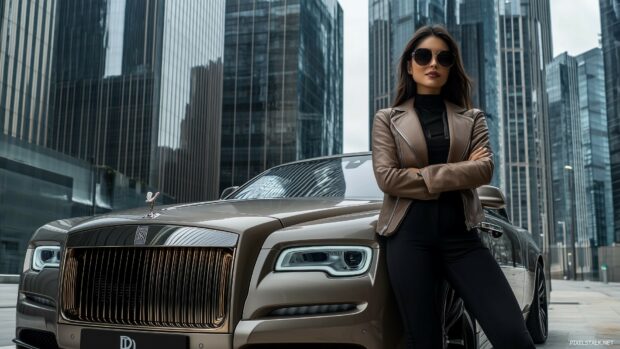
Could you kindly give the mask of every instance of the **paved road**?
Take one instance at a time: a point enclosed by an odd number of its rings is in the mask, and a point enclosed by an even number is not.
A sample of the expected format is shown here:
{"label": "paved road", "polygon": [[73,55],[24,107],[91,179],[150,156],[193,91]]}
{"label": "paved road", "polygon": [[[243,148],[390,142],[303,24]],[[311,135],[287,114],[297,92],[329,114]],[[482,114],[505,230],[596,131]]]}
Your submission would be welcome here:
{"label": "paved road", "polygon": [[[600,282],[578,281],[552,280],[551,304],[549,306],[549,337],[546,343],[537,347],[544,348],[620,348],[620,283],[612,283],[604,284]],[[576,341],[580,340],[585,342],[571,343],[571,340]],[[596,343],[586,342],[587,341],[600,341]]]}
{"label": "paved road", "polygon": [[[575,349],[595,348],[599,349],[620,348],[620,283],[614,283],[604,284],[599,282],[552,280],[551,304],[549,306],[549,312],[550,324],[548,341],[543,345],[538,345],[537,348],[554,349],[576,348]],[[0,349],[15,349],[10,344],[14,334],[15,303],[16,299],[17,285],[0,284]]]}
{"label": "paved road", "polygon": [[[17,290],[17,284],[0,284],[0,348],[3,349],[1,346],[11,345],[11,340],[14,336],[15,326],[15,309]],[[12,348],[11,346],[6,348]]]}

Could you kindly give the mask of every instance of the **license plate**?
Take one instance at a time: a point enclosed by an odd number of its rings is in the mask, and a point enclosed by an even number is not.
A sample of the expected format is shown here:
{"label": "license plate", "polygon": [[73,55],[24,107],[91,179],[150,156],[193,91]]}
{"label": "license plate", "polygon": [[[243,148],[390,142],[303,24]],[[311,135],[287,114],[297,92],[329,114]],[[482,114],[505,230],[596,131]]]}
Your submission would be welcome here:
{"label": "license plate", "polygon": [[183,335],[155,333],[136,332],[114,331],[87,329],[81,330],[81,348],[98,349],[161,349],[177,348],[181,349],[188,348],[188,337]]}

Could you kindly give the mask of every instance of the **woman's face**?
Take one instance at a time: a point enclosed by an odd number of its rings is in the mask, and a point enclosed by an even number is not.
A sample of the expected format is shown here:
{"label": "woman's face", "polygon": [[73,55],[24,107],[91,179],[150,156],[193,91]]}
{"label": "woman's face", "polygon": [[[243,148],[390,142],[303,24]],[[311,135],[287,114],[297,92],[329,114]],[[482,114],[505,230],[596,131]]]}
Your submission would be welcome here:
{"label": "woman's face", "polygon": [[437,55],[442,51],[449,51],[447,44],[441,38],[431,35],[420,42],[416,49],[429,49],[432,53],[432,59],[427,63],[421,66],[414,58],[410,58],[408,65],[408,72],[416,82],[418,94],[440,94],[442,86],[447,82],[450,68],[440,64],[437,59]]}

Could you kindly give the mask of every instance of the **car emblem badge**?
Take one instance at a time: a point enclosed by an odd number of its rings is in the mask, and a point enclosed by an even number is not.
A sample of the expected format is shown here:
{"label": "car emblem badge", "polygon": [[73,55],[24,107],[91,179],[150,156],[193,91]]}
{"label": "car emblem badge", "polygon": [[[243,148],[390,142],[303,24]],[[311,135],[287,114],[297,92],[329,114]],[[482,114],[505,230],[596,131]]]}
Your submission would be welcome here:
{"label": "car emblem badge", "polygon": [[142,218],[155,218],[159,216],[161,214],[153,212],[156,199],[159,195],[161,193],[157,192],[154,196],[153,193],[149,191],[146,196],[146,200],[145,201],[149,206],[149,213],[145,216]]}
{"label": "car emblem badge", "polygon": [[134,340],[127,336],[120,336],[120,349],[135,349],[137,348],[135,340]]}
{"label": "car emblem badge", "polygon": [[146,242],[147,237],[148,233],[148,226],[138,226],[138,227],[135,234],[134,241],[134,245],[144,245]]}

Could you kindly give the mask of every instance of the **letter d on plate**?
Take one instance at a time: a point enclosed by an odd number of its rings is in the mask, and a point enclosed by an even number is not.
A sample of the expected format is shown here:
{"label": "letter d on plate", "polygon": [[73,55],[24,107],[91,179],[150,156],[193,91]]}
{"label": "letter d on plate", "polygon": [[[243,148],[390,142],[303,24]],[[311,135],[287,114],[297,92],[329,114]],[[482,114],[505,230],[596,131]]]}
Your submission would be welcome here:
{"label": "letter d on plate", "polygon": [[120,336],[120,349],[137,349],[137,347],[135,341],[129,337],[125,336]]}

